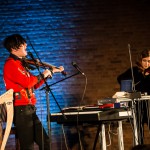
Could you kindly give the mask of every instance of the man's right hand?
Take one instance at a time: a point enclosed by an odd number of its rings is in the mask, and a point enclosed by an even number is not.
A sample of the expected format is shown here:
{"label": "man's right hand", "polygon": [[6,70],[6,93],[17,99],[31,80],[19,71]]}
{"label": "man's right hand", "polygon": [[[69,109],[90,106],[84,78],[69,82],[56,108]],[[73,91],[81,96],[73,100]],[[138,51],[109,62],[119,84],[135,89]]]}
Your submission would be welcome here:
{"label": "man's right hand", "polygon": [[50,70],[46,69],[42,74],[44,75],[44,78],[51,77],[52,77],[52,74]]}

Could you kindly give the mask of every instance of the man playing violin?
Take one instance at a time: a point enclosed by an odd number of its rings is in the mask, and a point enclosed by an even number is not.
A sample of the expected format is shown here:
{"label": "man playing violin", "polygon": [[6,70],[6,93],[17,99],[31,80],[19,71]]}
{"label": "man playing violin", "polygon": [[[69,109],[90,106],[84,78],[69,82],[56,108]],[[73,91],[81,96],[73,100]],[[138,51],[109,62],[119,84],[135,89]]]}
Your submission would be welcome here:
{"label": "man playing violin", "polygon": [[5,38],[3,44],[10,54],[6,61],[4,65],[3,76],[6,89],[6,90],[13,89],[14,91],[14,123],[16,127],[16,131],[18,136],[19,141],[21,150],[33,150],[34,148],[34,141],[38,145],[40,150],[48,150],[50,149],[49,138],[46,132],[43,127],[41,122],[36,114],[36,109],[35,105],[37,100],[34,93],[34,89],[36,89],[40,87],[44,83],[47,78],[52,77],[52,74],[56,72],[61,72],[65,69],[61,66],[57,68],[53,68],[51,71],[47,69],[45,70],[40,74],[36,76],[30,73],[25,64],[23,58],[27,56],[27,45],[26,41],[21,35],[17,34],[13,34]]}

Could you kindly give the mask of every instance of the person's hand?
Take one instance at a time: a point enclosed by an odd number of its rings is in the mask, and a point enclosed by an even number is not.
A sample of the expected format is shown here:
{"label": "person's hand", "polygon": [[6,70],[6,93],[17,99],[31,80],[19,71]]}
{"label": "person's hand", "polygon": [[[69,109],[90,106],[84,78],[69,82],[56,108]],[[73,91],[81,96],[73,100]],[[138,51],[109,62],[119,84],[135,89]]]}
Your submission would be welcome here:
{"label": "person's hand", "polygon": [[64,71],[64,67],[63,66],[59,66],[61,67],[58,67],[60,72]]}
{"label": "person's hand", "polygon": [[52,77],[52,72],[50,70],[46,69],[42,74],[44,75],[44,78],[51,77]]}
{"label": "person's hand", "polygon": [[145,76],[150,75],[150,67],[148,67],[148,68],[144,70],[144,74]]}
{"label": "person's hand", "polygon": [[60,72],[64,71],[64,67],[62,66],[58,67],[53,68],[53,73]]}

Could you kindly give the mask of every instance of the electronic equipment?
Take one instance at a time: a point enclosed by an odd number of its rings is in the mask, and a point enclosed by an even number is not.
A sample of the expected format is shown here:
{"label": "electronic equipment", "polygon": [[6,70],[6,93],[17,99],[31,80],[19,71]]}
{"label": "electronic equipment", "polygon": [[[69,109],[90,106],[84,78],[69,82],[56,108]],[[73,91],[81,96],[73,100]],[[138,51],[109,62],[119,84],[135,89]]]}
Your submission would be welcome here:
{"label": "electronic equipment", "polygon": [[126,110],[121,108],[117,109],[112,109],[103,111],[100,109],[95,108],[97,109],[93,110],[89,110],[91,109],[84,111],[68,112],[64,112],[64,114],[66,117],[65,119],[63,115],[61,112],[57,113],[51,113],[50,116],[51,122],[64,123],[76,123],[78,121],[80,123],[95,123],[103,121],[108,121],[119,120],[126,119],[132,116],[132,114],[130,110]]}

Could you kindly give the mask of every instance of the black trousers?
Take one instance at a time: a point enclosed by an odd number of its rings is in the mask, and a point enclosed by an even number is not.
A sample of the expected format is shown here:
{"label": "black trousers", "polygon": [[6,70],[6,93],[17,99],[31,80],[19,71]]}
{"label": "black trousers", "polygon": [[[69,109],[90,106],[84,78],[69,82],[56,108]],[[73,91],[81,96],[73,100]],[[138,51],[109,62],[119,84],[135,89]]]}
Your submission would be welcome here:
{"label": "black trousers", "polygon": [[17,134],[20,144],[20,149],[23,150],[34,150],[34,141],[38,145],[40,150],[50,150],[49,138],[40,121],[37,115],[36,114],[36,110],[35,106],[31,105],[27,105],[25,106],[15,106],[14,109],[14,123],[16,127]]}

